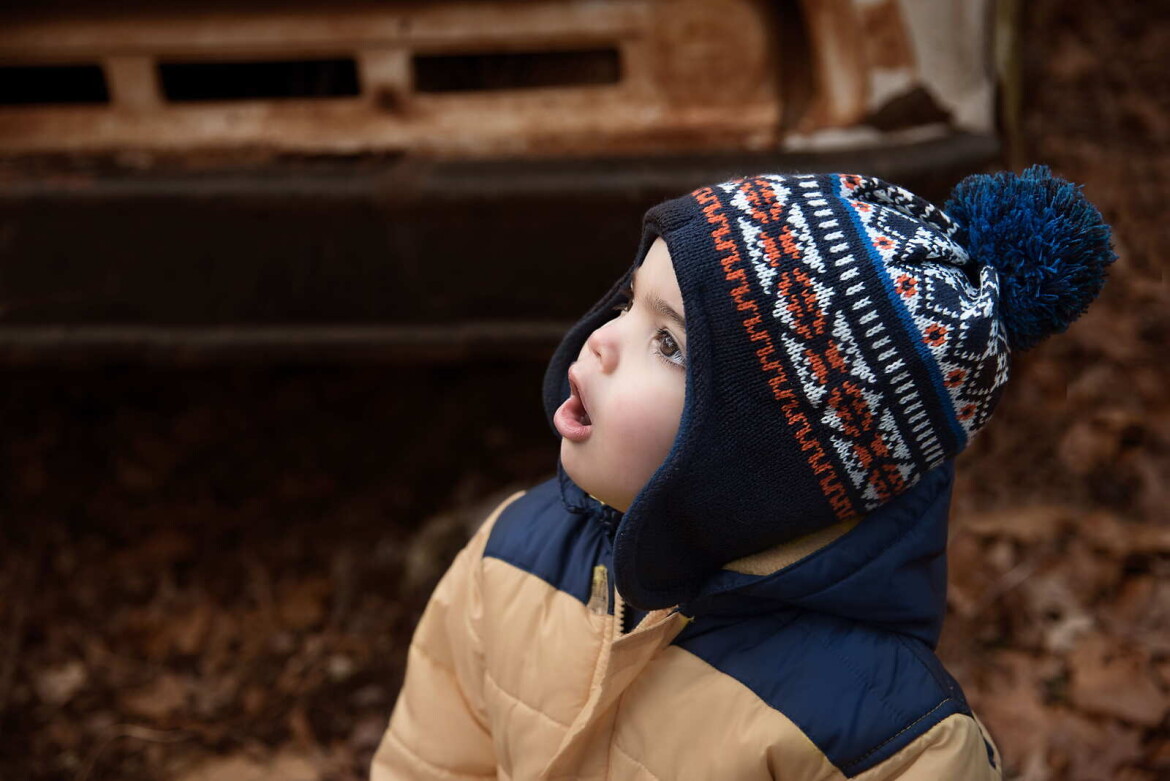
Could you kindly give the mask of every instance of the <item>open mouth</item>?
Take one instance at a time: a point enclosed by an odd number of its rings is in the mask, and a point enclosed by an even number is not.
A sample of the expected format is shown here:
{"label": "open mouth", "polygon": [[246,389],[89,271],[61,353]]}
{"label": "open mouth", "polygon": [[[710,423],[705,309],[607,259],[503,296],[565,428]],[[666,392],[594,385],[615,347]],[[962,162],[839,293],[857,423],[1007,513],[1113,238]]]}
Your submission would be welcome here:
{"label": "open mouth", "polygon": [[562,437],[574,442],[581,442],[588,438],[593,424],[586,408],[580,388],[570,371],[569,377],[570,391],[570,397],[559,407],[554,415],[554,426]]}
{"label": "open mouth", "polygon": [[579,388],[574,380],[569,377],[571,392],[570,400],[576,400],[576,406],[580,409],[573,412],[578,415],[578,422],[582,425],[587,426],[591,425],[591,420],[585,405],[584,400]]}

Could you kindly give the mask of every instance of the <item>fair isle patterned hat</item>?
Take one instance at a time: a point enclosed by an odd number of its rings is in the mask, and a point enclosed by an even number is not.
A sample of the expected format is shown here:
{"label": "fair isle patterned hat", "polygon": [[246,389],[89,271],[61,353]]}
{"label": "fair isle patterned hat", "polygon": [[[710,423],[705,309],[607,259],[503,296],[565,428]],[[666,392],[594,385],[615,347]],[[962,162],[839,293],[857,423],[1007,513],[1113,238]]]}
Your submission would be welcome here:
{"label": "fair isle patterned hat", "polygon": [[[667,243],[681,290],[687,323],[687,389],[682,421],[673,449],[620,521],[615,540],[615,578],[622,596],[643,609],[684,603],[722,564],[840,522],[855,520],[912,488],[923,475],[958,454],[990,417],[1008,377],[1009,355],[1067,327],[1098,294],[1112,255],[1108,226],[1076,187],[1036,166],[1022,175],[973,176],[961,182],[943,211],[900,187],[859,175],[762,175],[705,187],[648,211],[635,270],[657,236]],[[566,336],[546,375],[546,405],[554,409],[569,395],[565,371],[590,333],[606,320],[625,283],[624,279]]]}

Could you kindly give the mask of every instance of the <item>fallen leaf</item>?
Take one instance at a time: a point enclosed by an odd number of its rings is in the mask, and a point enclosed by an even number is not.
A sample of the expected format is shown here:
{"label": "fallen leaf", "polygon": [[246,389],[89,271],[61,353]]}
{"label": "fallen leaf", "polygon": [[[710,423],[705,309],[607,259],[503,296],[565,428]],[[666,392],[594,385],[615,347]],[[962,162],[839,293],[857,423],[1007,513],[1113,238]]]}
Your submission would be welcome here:
{"label": "fallen leaf", "polygon": [[349,742],[355,751],[373,753],[382,740],[388,726],[388,718],[384,715],[370,715],[358,719],[349,735]]}
{"label": "fallen leaf", "polygon": [[1152,654],[1170,656],[1170,582],[1152,575],[1139,575],[1128,578],[1122,585],[1109,610],[1102,614],[1112,633],[1144,647]]}
{"label": "fallen leaf", "polygon": [[1054,538],[1060,527],[1078,517],[1082,513],[1074,508],[1057,505],[1033,505],[985,512],[967,516],[960,528],[981,536],[998,536],[1026,543],[1035,543]]}
{"label": "fallen leaf", "polygon": [[194,712],[205,718],[211,718],[221,713],[230,706],[236,703],[240,685],[239,675],[229,672],[225,672],[217,675],[211,675],[200,681],[194,690]]}
{"label": "fallen leaf", "polygon": [[157,720],[179,711],[185,707],[192,687],[189,681],[175,674],[161,673],[148,686],[122,693],[119,699],[123,708],[133,714]]}
{"label": "fallen leaf", "polygon": [[1140,647],[1123,646],[1119,640],[1097,633],[1092,633],[1083,639],[1069,656],[1071,678],[1070,695],[1073,703],[1087,712],[1110,716],[1132,723],[1150,727],[1157,726],[1170,710],[1170,700],[1153,679],[1150,658]]}
{"label": "fallen leaf", "polygon": [[1170,526],[1163,523],[1154,523],[1127,521],[1108,511],[1097,511],[1086,515],[1078,525],[1078,531],[1081,536],[1103,550],[1110,551],[1116,555],[1123,556],[1135,553],[1157,554],[1170,552]]}
{"label": "fallen leaf", "polygon": [[1142,756],[1140,731],[1111,721],[1087,717],[1066,709],[1059,709],[1052,712],[1050,766],[1062,772],[1056,777],[1073,781],[1101,781],[1105,779],[1117,779],[1125,767],[1140,762]]}
{"label": "fallen leaf", "polygon": [[982,686],[972,687],[968,694],[976,711],[986,726],[1006,764],[1017,771],[1046,766],[1050,717],[1042,697],[1042,683],[1037,675],[1038,668],[1037,659],[1032,655],[1010,650],[1000,652],[988,660]]}
{"label": "fallen leaf", "polygon": [[49,668],[41,671],[34,678],[34,688],[40,700],[48,705],[59,706],[63,705],[73,698],[86,684],[89,678],[86,666],[79,661],[73,660],[56,667]]}
{"label": "fallen leaf", "polygon": [[287,721],[290,733],[298,746],[306,749],[310,749],[316,746],[318,742],[307,713],[303,705],[298,704],[293,707],[289,713]]}
{"label": "fallen leaf", "polygon": [[211,606],[207,600],[200,600],[194,604],[191,609],[174,617],[170,623],[170,629],[174,650],[180,654],[191,655],[200,651],[210,628],[212,616]]}
{"label": "fallen leaf", "polygon": [[1147,764],[1158,770],[1170,771],[1170,738],[1165,737],[1155,740],[1152,747],[1148,753],[1146,759]]}
{"label": "fallen leaf", "polygon": [[305,629],[318,624],[323,620],[325,613],[325,603],[332,590],[331,582],[325,578],[306,578],[297,580],[289,584],[284,584],[278,606],[279,617],[284,625],[294,630]]}
{"label": "fallen leaf", "polygon": [[234,755],[206,760],[176,776],[174,781],[319,781],[323,776],[306,756],[293,750],[285,749],[269,757],[259,758],[243,755]]}
{"label": "fallen leaf", "polygon": [[1039,573],[1022,580],[1018,589],[1023,598],[1025,609],[1018,631],[1018,641],[1026,643],[1034,642],[1049,651],[1059,653],[1070,650],[1078,638],[1093,628],[1095,622],[1084,601],[1077,594],[1071,584],[1066,567],[1060,562]]}

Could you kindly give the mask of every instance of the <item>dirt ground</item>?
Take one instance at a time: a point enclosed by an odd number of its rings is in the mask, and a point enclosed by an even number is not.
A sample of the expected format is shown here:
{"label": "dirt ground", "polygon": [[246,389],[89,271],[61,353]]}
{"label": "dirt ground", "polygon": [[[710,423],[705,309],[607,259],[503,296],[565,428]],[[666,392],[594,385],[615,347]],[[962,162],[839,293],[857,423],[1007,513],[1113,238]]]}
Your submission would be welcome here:
{"label": "dirt ground", "polygon": [[[4,423],[0,467],[0,779],[180,779],[184,781],[362,778],[393,703],[409,634],[427,593],[483,508],[504,490],[533,483],[552,471],[556,447],[541,414],[538,392],[542,366],[519,363],[452,367],[171,371],[145,368],[7,371],[0,392]],[[1170,201],[1170,5],[1039,1],[1025,4],[1023,161],[1045,163],[1078,182],[1114,225],[1119,259],[1101,300],[1069,333],[1018,359],[1004,405],[962,461],[951,546],[950,612],[940,652],[996,738],[1012,778],[1149,781],[1170,777],[1170,403],[1170,290],[1167,285],[1165,204]]]}

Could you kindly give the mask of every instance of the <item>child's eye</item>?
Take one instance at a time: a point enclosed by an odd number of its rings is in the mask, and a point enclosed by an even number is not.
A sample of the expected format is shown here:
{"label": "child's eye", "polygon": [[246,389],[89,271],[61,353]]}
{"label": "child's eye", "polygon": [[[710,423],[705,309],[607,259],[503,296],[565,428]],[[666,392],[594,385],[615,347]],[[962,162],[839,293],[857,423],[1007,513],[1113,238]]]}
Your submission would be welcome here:
{"label": "child's eye", "polygon": [[659,329],[654,338],[655,348],[656,354],[669,364],[677,366],[685,366],[685,356],[680,346],[673,336],[665,329]]}

